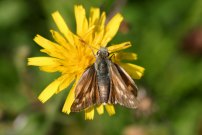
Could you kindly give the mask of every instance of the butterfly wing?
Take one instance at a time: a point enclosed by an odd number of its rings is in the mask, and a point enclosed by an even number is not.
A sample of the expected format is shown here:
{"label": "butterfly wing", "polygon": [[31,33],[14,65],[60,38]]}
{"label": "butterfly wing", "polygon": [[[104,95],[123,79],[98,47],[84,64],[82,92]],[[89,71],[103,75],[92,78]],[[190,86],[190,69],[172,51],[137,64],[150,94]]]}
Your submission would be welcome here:
{"label": "butterfly wing", "polygon": [[116,64],[114,64],[118,70],[120,74],[128,89],[126,89],[130,91],[134,94],[132,95],[135,95],[136,98],[137,96],[138,89],[134,81],[133,80],[123,68]]}
{"label": "butterfly wing", "polygon": [[119,104],[129,108],[137,108],[138,102],[136,96],[137,98],[137,88],[135,83],[133,80],[124,69],[119,66],[118,65],[111,62],[109,68],[111,81],[110,82],[110,90],[109,101],[112,103],[119,103]]}
{"label": "butterfly wing", "polygon": [[83,74],[80,79],[75,89],[75,99],[71,107],[71,111],[74,112],[78,112],[95,104],[95,103],[99,103],[99,95],[97,83],[96,73],[94,65],[93,65],[87,69]]}

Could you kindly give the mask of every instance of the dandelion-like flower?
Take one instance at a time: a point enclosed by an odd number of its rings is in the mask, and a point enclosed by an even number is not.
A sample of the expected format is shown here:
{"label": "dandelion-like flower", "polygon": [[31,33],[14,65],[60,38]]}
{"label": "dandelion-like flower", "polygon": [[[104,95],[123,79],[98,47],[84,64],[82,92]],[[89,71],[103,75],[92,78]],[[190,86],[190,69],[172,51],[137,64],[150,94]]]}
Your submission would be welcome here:
{"label": "dandelion-like flower", "polygon": [[[73,82],[73,85],[69,92],[62,110],[65,113],[69,114],[71,111],[71,106],[73,103],[75,98],[74,96],[75,88],[81,76],[85,70],[95,62],[95,57],[93,54],[91,49],[94,48],[106,47],[109,42],[116,34],[123,19],[122,15],[118,13],[106,24],[106,13],[104,12],[100,13],[100,8],[90,8],[90,14],[89,19],[87,19],[85,9],[80,5],[76,5],[74,9],[75,10],[76,26],[76,34],[72,33],[66,24],[64,20],[58,11],[54,12],[52,16],[60,32],[54,30],[50,30],[55,41],[51,41],[39,35],[34,38],[34,41],[43,48],[40,51],[49,55],[50,56],[44,57],[36,57],[28,58],[28,65],[38,66],[42,71],[49,72],[60,72],[61,76],[49,84],[41,93],[38,98],[42,103],[46,102],[49,98],[65,89]],[[131,46],[131,42],[124,42],[119,44],[110,46],[108,48],[109,53],[114,53],[114,57],[112,59],[113,62],[117,63],[121,66],[130,74],[133,79],[140,79],[144,72],[144,68],[130,63],[122,63],[121,60],[136,60],[138,56],[134,53],[130,53],[122,52],[118,53],[116,52],[127,48]],[[104,106],[101,105],[95,106],[97,111],[100,115],[104,113],[104,107],[106,108],[107,112],[111,115],[115,114],[115,110],[113,104],[108,104]],[[94,107],[88,107],[90,108],[85,109],[85,119],[94,119]],[[95,52],[98,50],[94,50]]]}

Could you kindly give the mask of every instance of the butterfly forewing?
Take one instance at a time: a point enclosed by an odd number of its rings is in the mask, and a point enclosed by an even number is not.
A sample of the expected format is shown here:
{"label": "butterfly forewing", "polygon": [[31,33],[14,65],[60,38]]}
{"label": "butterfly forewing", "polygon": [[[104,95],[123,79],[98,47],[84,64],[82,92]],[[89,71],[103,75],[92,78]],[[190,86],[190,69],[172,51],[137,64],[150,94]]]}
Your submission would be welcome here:
{"label": "butterfly forewing", "polygon": [[75,99],[71,107],[71,111],[73,112],[77,112],[89,107],[95,104],[97,100],[98,101],[99,101],[99,97],[96,75],[95,69],[93,64],[92,66],[87,69],[83,74],[80,79],[75,89]]}
{"label": "butterfly forewing", "polygon": [[136,98],[137,94],[137,88],[134,82],[130,76],[125,72],[125,70],[111,62],[109,66],[110,75],[111,80],[110,81],[111,89],[110,96],[109,100],[113,103],[119,103],[119,104],[129,108],[137,108],[138,102]]}

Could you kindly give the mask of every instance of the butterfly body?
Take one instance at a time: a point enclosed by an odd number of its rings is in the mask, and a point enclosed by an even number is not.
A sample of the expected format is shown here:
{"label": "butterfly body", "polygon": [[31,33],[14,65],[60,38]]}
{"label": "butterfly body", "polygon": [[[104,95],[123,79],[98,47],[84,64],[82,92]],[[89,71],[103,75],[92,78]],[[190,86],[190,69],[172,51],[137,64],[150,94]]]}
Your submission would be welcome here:
{"label": "butterfly body", "polygon": [[103,48],[102,50],[102,48],[98,51],[96,61],[94,65],[95,65],[96,74],[98,86],[98,89],[100,97],[101,103],[107,103],[108,101],[110,89],[110,77],[109,70],[108,66],[110,62],[107,57],[108,57],[109,54],[108,54],[107,50]]}
{"label": "butterfly body", "polygon": [[75,99],[71,107],[71,111],[74,112],[78,112],[87,108],[95,105],[106,104],[119,104],[129,108],[136,108],[138,104],[138,102],[136,98],[137,96],[137,88],[135,83],[131,77],[129,76],[125,70],[116,64],[112,62],[109,58],[108,59],[109,55],[107,48],[101,47],[96,56],[96,60],[94,64],[88,68],[86,70],[81,77],[75,89]]}

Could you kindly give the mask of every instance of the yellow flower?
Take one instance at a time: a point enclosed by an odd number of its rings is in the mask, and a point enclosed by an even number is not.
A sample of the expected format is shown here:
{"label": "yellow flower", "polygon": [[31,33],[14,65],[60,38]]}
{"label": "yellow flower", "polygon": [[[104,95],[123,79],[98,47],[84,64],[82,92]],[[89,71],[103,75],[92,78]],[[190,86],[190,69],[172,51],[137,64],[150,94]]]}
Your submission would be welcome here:
{"label": "yellow flower", "polygon": [[[48,54],[50,56],[44,57],[36,57],[28,58],[28,65],[38,66],[42,71],[51,72],[60,72],[61,76],[48,85],[38,97],[42,103],[46,102],[49,98],[65,89],[72,83],[74,83],[72,87],[69,92],[62,110],[65,113],[69,114],[71,110],[70,109],[75,97],[74,96],[75,87],[77,83],[85,69],[91,65],[95,62],[95,58],[89,45],[93,48],[105,47],[108,43],[114,37],[118,30],[123,18],[121,14],[116,14],[106,25],[106,16],[105,12],[100,13],[100,8],[90,8],[90,16],[87,20],[85,9],[80,5],[76,5],[74,8],[75,12],[76,24],[76,34],[72,33],[66,24],[64,20],[58,11],[54,12],[52,16],[60,32],[56,32],[55,30],[51,30],[52,35],[55,41],[51,41],[37,34],[34,40],[35,42],[42,47],[41,52]],[[120,62],[121,59],[132,60],[136,60],[137,58],[136,54],[132,53],[115,53],[115,58],[114,56],[113,61],[119,64],[135,79],[140,79],[144,71],[144,68],[133,64]],[[116,52],[127,48],[131,46],[131,42],[126,42],[119,44],[108,47],[110,53]],[[94,107],[92,107],[85,109],[85,119],[94,119]],[[106,111],[111,115],[115,114],[114,106],[111,104],[107,104],[109,105],[105,105]],[[100,105],[95,107],[99,115],[104,113],[104,106]]]}

